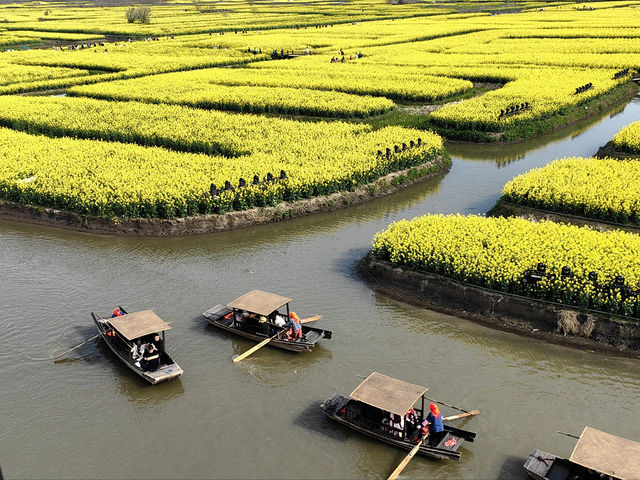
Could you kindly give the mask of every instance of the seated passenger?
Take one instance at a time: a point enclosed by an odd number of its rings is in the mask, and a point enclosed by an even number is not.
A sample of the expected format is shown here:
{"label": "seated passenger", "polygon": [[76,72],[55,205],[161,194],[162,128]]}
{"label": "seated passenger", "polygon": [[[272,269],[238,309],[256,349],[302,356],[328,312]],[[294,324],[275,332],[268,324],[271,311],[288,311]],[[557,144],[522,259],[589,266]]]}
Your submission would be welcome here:
{"label": "seated passenger", "polygon": [[111,319],[112,318],[118,317],[123,315],[123,314],[119,308],[117,306],[113,311]]}
{"label": "seated passenger", "polygon": [[132,358],[138,367],[139,365],[140,367],[139,361],[143,358],[144,348],[141,344],[141,342],[139,338],[137,341],[132,343],[131,352]]}
{"label": "seated passenger", "polygon": [[153,339],[153,343],[156,347],[159,353],[162,353],[164,350],[164,346],[160,336],[158,335],[160,334],[155,334],[154,338]]}
{"label": "seated passenger", "polygon": [[418,423],[418,419],[415,413],[413,408],[410,409],[410,410],[406,412],[405,417],[405,421],[407,426],[407,430],[409,431],[413,431],[416,427]]}
{"label": "seated passenger", "polygon": [[238,328],[243,328],[245,324],[245,316],[246,318],[245,312],[241,311],[235,311],[233,316],[234,320],[234,326]]}
{"label": "seated passenger", "polygon": [[260,315],[258,321],[258,326],[257,330],[259,334],[260,333],[271,336],[270,331],[271,330],[268,323],[267,324],[267,319],[264,315]]}
{"label": "seated passenger", "polygon": [[143,358],[141,362],[141,368],[146,371],[152,370],[156,370],[159,365],[159,354],[157,349],[153,343],[149,343],[151,344],[146,344],[145,351]]}
{"label": "seated passenger", "polygon": [[397,437],[402,438],[404,437],[404,421],[403,417],[399,415],[393,414],[392,417],[392,425],[393,429],[392,431],[393,435]]}
{"label": "seated passenger", "polygon": [[287,322],[285,317],[282,315],[278,313],[276,313],[273,323],[277,326],[282,327],[284,327]]}

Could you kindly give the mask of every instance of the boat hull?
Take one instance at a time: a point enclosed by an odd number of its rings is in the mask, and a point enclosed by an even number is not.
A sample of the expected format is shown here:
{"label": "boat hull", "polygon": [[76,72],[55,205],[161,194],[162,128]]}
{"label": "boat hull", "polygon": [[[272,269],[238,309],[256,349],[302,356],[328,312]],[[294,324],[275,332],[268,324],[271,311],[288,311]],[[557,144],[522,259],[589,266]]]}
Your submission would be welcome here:
{"label": "boat hull", "polygon": [[[232,321],[224,318],[232,310],[218,305],[203,313],[203,317],[212,325],[216,327],[253,341],[260,342],[268,338],[268,334],[257,333],[251,332],[235,327]],[[331,338],[331,332],[329,331],[302,325],[303,338],[297,341],[293,341],[278,339],[274,339],[269,342],[269,346],[295,352],[311,351],[320,338]]]}

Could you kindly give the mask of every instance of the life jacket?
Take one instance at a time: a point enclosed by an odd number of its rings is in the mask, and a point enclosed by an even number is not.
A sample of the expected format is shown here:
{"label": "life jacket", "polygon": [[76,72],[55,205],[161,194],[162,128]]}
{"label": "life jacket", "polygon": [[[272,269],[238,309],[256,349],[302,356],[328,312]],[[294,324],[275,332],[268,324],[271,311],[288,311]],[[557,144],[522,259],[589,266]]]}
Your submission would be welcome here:
{"label": "life jacket", "polygon": [[120,308],[114,308],[113,312],[113,316],[116,317],[122,316],[122,312],[118,309]]}

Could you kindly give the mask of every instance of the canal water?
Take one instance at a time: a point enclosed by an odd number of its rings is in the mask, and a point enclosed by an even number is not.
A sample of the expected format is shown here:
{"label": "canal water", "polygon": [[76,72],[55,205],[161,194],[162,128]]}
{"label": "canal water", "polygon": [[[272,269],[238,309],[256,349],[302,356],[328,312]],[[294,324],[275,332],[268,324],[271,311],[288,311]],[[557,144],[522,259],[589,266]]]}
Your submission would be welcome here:
{"label": "canal water", "polygon": [[[479,326],[469,321],[421,309],[373,293],[354,273],[354,264],[368,251],[372,236],[393,221],[428,213],[484,213],[494,205],[506,180],[561,156],[591,156],[623,126],[640,118],[640,100],[636,99],[606,114],[537,139],[508,146],[448,145],[454,163],[449,174],[365,205],[271,225],[189,238],[147,239],[98,236],[8,222],[0,222],[0,359],[2,422],[0,433],[0,465],[6,478],[384,478],[405,455],[330,422],[322,414],[318,405],[334,392],[347,394],[373,370],[429,387],[429,396],[466,409],[479,409],[481,414],[458,424],[477,433],[477,443],[463,445],[460,463],[414,458],[401,478],[526,479],[522,464],[534,447],[568,457],[576,440],[555,433],[559,430],[579,435],[585,424],[639,441],[640,370],[638,361],[561,347]],[[301,317],[323,314],[317,325],[335,333],[311,353],[293,354],[266,347],[237,365],[231,359],[253,344],[209,327],[200,314],[255,287],[293,297],[292,307]],[[55,364],[50,357],[95,334],[89,312],[108,314],[117,303],[134,310],[152,309],[171,324],[166,347],[186,372],[180,379],[151,388],[114,359],[99,340],[91,342]],[[443,406],[444,415],[457,413]]]}

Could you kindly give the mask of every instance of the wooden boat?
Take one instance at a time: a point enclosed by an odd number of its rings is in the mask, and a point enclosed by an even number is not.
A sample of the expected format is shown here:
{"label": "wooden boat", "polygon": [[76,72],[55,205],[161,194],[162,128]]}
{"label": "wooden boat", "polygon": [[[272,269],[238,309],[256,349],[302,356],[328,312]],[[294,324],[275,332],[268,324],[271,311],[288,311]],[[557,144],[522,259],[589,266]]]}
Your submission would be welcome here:
{"label": "wooden boat", "polygon": [[532,479],[539,480],[636,480],[640,479],[640,443],[629,440],[609,434],[587,426],[582,433],[569,460],[536,449],[532,452],[524,464],[524,468]]}
{"label": "wooden boat", "polygon": [[[173,360],[165,350],[165,331],[172,328],[163,321],[151,310],[129,313],[120,308],[124,315],[112,318],[104,318],[92,312],[91,314],[97,329],[104,341],[118,358],[128,367],[141,377],[151,383],[155,384],[175,378],[181,375],[183,371]],[[162,339],[158,347],[159,353],[159,365],[156,369],[150,370],[143,369],[140,364],[133,357],[132,350],[133,346],[138,344],[139,339],[141,344],[151,342],[154,336],[162,333]]]}
{"label": "wooden boat", "polygon": [[286,339],[284,328],[276,325],[275,321],[277,315],[288,318],[290,312],[289,308],[290,298],[257,290],[252,290],[229,303],[226,307],[216,305],[203,313],[204,318],[212,325],[251,340],[260,342],[280,332],[279,336],[270,341],[269,345],[294,352],[310,351],[321,338],[331,339],[332,331],[302,325],[302,338],[294,341]]}
{"label": "wooden boat", "polygon": [[[365,380],[347,397],[336,394],[321,404],[321,409],[329,418],[372,438],[408,451],[416,446],[414,427],[410,427],[402,421],[400,428],[391,426],[389,420],[391,413],[402,419],[412,407],[419,423],[424,419],[425,394],[428,389],[418,385],[411,384],[374,372]],[[432,446],[428,437],[420,447],[417,453],[421,455],[434,458],[460,460],[461,454],[458,450],[464,441],[474,442],[476,433],[456,428],[445,424],[445,434]],[[420,407],[415,406],[420,400]]]}

